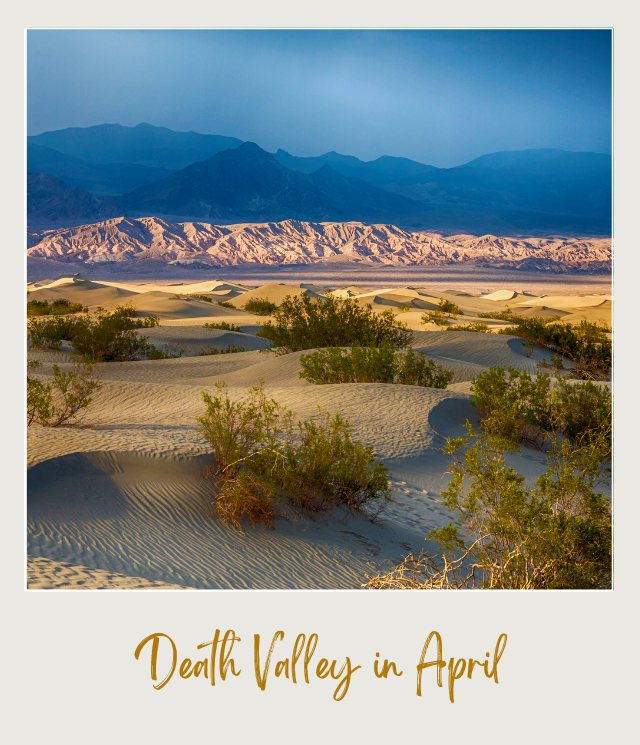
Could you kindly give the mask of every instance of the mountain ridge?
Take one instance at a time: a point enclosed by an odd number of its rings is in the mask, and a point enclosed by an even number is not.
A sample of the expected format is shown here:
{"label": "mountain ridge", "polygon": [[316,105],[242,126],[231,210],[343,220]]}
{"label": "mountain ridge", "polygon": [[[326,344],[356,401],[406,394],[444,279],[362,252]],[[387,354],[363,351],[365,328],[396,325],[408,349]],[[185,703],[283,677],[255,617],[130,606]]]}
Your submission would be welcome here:
{"label": "mountain ridge", "polygon": [[371,264],[432,266],[462,263],[507,268],[537,269],[559,272],[574,271],[607,272],[611,266],[611,240],[604,238],[507,238],[488,235],[481,236],[461,235],[445,237],[437,233],[406,231],[394,225],[369,225],[359,222],[312,222],[292,220],[277,222],[218,225],[201,222],[173,223],[153,217],[139,218],[119,217],[77,227],[45,231],[33,237],[27,257],[71,262],[131,264],[140,261],[154,261],[166,264],[214,266],[230,266],[244,264],[307,264],[334,261],[362,262]]}
{"label": "mountain ridge", "polygon": [[[110,125],[62,130],[28,137],[28,170],[47,173],[69,186],[84,189],[103,203],[94,219],[122,214],[164,216],[174,221],[203,220],[222,222],[300,220],[354,220],[393,223],[406,228],[458,232],[517,234],[564,233],[611,235],[611,156],[604,154],[548,149],[491,152],[460,166],[442,169],[405,158],[383,155],[370,162],[332,151],[313,157],[294,156],[281,149],[272,155],[256,145],[233,138],[189,132],[181,133],[147,124],[131,127]],[[30,208],[30,225],[63,224]],[[65,148],[69,153],[58,152],[53,145]],[[132,162],[121,161],[128,155]]]}

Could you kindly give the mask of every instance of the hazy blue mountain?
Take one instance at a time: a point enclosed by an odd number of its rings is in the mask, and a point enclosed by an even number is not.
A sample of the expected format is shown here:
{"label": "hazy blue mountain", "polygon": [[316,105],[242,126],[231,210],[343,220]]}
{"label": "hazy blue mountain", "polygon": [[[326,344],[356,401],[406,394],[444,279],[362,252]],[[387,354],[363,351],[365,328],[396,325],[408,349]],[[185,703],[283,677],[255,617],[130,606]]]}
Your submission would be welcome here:
{"label": "hazy blue mountain", "polygon": [[115,215],[115,208],[111,205],[100,200],[83,189],[69,186],[49,174],[27,172],[27,218],[29,226],[50,226],[68,224],[78,224],[82,222],[91,222]]}
{"label": "hazy blue mountain", "polygon": [[120,204],[127,213],[177,215],[195,218],[229,221],[274,221],[287,219],[384,221],[396,217],[403,219],[419,219],[426,211],[425,206],[374,187],[364,181],[348,178],[326,166],[311,174],[304,174],[285,167],[276,158],[253,143],[245,143],[237,148],[221,152],[204,161],[192,164],[156,183],[136,189],[122,198]]}
{"label": "hazy blue mountain", "polygon": [[194,162],[208,158],[220,151],[238,146],[242,141],[237,138],[188,132],[176,132],[169,129],[143,123],[132,128],[115,124],[105,124],[83,128],[71,128],[34,135],[27,138],[30,143],[46,146],[63,153],[91,163],[126,163],[175,170]]}
{"label": "hazy blue mountain", "polygon": [[294,156],[283,150],[278,150],[274,156],[286,167],[306,173],[311,173],[326,165],[346,176],[358,178],[380,187],[384,187],[396,182],[407,183],[418,183],[430,177],[434,171],[440,170],[433,166],[427,165],[405,158],[386,156],[370,161],[363,161],[353,156],[343,155],[332,151],[319,156],[309,157],[300,157]]}
{"label": "hazy blue mountain", "polygon": [[110,204],[119,204],[120,213],[156,214],[217,220],[354,220],[395,223],[410,228],[430,228],[448,232],[462,232],[610,234],[611,228],[611,156],[596,153],[547,150],[504,151],[485,155],[455,168],[438,168],[405,158],[383,156],[370,162],[332,151],[316,157],[298,157],[279,149],[273,156],[255,145],[234,138],[178,132],[145,124],[134,127],[103,125],[50,132],[28,138],[28,170],[49,174],[69,186],[79,187],[98,197],[124,195]]}
{"label": "hazy blue mountain", "polygon": [[47,147],[29,141],[27,149],[27,167],[29,171],[46,173],[55,177],[70,185],[80,187],[96,195],[120,195],[142,185],[154,182],[169,175],[172,171],[165,168],[158,168],[129,163],[90,163]]}

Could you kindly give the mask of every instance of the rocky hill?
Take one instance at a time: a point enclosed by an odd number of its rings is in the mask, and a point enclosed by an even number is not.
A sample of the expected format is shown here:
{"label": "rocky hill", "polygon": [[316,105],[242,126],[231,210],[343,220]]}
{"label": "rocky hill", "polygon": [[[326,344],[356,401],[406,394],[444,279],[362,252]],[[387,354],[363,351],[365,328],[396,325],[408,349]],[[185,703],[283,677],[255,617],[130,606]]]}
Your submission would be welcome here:
{"label": "rocky hill", "polygon": [[522,238],[462,235],[444,236],[437,233],[404,230],[391,224],[370,225],[358,222],[306,222],[291,220],[279,222],[218,225],[201,222],[170,222],[153,217],[137,218],[117,217],[88,225],[31,233],[29,257],[70,262],[112,262],[123,263],[149,260],[167,264],[218,266],[245,264],[306,264],[332,261],[376,263],[390,265],[440,265],[464,263],[491,267],[538,269],[550,271],[609,271],[611,267],[611,240],[607,238],[540,237]]}

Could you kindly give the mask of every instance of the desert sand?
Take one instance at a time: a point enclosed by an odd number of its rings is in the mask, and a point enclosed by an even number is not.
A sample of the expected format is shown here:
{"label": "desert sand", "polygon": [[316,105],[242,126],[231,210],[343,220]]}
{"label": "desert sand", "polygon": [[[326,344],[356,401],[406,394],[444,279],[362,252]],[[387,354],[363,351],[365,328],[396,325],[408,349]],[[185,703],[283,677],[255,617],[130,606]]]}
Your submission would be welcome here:
{"label": "desert sand", "polygon": [[[456,302],[465,314],[455,322],[462,325],[481,320],[480,313],[508,310],[611,323],[611,289],[602,284],[585,292],[568,279],[537,294],[521,288],[493,288],[484,281],[465,291],[426,285],[376,286],[313,282],[252,284],[231,279],[193,282],[66,278],[40,280],[28,286],[29,299],[66,298],[92,308],[131,304],[141,314],[157,313],[161,325],[140,331],[155,344],[181,349],[185,356],[173,359],[101,363],[96,369],[102,385],[79,425],[55,428],[30,427],[28,437],[28,586],[35,589],[324,588],[359,588],[367,576],[388,568],[410,552],[426,548],[425,533],[450,519],[439,498],[447,479],[448,458],[441,451],[446,437],[462,434],[465,420],[477,417],[468,397],[472,378],[493,365],[512,366],[534,372],[549,353],[526,350],[519,339],[505,335],[443,330],[421,322],[422,314],[445,298]],[[269,395],[301,417],[340,411],[353,425],[356,438],[373,446],[390,471],[393,500],[374,523],[363,516],[339,513],[279,520],[275,530],[248,527],[243,534],[210,516],[211,487],[202,475],[211,456],[195,422],[203,408],[201,394],[223,380],[233,398],[245,397],[249,388],[263,380]],[[314,297],[325,292],[347,295],[379,312],[390,310],[414,331],[413,347],[455,373],[448,390],[389,384],[313,385],[299,378],[300,352],[279,356],[268,350],[268,342],[254,335],[266,318],[243,311],[244,302],[253,296],[280,303],[285,296],[305,293]],[[55,351],[28,349],[29,357],[42,361],[41,375],[51,375],[51,364],[72,365],[70,349]],[[531,478],[544,470],[544,455],[524,448],[512,461]],[[223,321],[238,325],[240,332],[206,328],[204,324]],[[227,354],[200,354],[232,344],[247,351]],[[484,319],[496,331],[505,322]],[[192,295],[209,295],[211,303]],[[223,299],[234,307],[217,305]]]}

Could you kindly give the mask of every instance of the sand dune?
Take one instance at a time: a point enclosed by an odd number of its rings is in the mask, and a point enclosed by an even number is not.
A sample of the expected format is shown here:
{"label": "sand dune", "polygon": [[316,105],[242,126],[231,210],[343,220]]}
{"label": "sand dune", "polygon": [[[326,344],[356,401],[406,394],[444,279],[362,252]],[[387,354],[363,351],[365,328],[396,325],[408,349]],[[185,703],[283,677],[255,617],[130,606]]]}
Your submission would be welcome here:
{"label": "sand dune", "polygon": [[545,305],[560,309],[567,308],[585,308],[596,307],[607,301],[611,301],[612,296],[605,294],[596,294],[592,295],[563,295],[545,296],[534,298],[529,298],[525,301],[519,302],[519,305],[534,307]]}
{"label": "sand dune", "polygon": [[203,328],[202,326],[160,326],[147,329],[142,329],[138,333],[148,338],[151,343],[158,347],[166,345],[172,348],[182,350],[188,354],[200,354],[210,348],[223,349],[231,345],[248,351],[268,348],[271,344],[268,340],[259,338],[254,335],[218,329]]}
{"label": "sand dune", "polygon": [[239,308],[243,307],[249,300],[256,299],[267,300],[278,305],[288,296],[295,297],[303,295],[308,295],[312,297],[317,297],[318,293],[311,289],[298,285],[276,284],[274,283],[261,286],[248,291],[236,297],[229,301],[233,306]]}
{"label": "sand dune", "polygon": [[[439,498],[447,479],[448,457],[441,451],[447,437],[462,434],[464,421],[477,416],[468,398],[472,379],[493,365],[510,366],[535,372],[539,361],[550,361],[550,355],[536,348],[530,357],[519,339],[504,335],[425,330],[416,301],[437,304],[441,296],[453,300],[464,310],[463,323],[477,317],[476,313],[507,307],[509,300],[483,298],[477,294],[404,287],[371,290],[352,285],[350,292],[379,311],[399,305],[410,309],[396,315],[415,329],[413,347],[454,372],[454,381],[447,390],[384,384],[313,385],[299,377],[301,352],[281,356],[261,349],[269,343],[252,334],[265,319],[246,312],[184,297],[190,293],[238,291],[232,303],[239,309],[249,297],[265,297],[279,303],[286,294],[321,294],[322,285],[266,285],[247,291],[236,283],[199,282],[188,285],[91,281],[67,277],[30,290],[30,297],[65,297],[89,305],[111,306],[130,301],[139,312],[159,314],[160,326],[139,331],[156,344],[182,348],[191,356],[208,347],[242,346],[249,352],[100,364],[95,368],[102,384],[79,426],[53,429],[28,428],[28,579],[30,587],[149,589],[210,588],[359,588],[365,575],[388,568],[409,551],[424,548],[426,531],[450,520]],[[209,515],[210,486],[202,476],[210,455],[195,421],[203,410],[202,391],[212,391],[216,383],[226,382],[230,398],[239,399],[262,380],[269,395],[300,417],[319,416],[319,410],[342,413],[353,425],[355,438],[372,446],[390,470],[393,499],[377,522],[338,512],[312,519],[298,515],[279,521],[276,530],[251,529],[241,535]],[[72,350],[65,344],[60,351],[29,350],[44,365],[39,371],[46,377],[55,363],[68,370]],[[511,461],[531,479],[544,468],[544,457],[526,450]],[[566,316],[610,311],[609,300],[596,305],[567,305]],[[246,322],[242,333],[203,328],[206,321],[223,319],[233,323]],[[521,313],[547,312],[540,306],[517,308]],[[543,305],[551,304],[556,298],[545,297]]]}
{"label": "sand dune", "polygon": [[493,301],[506,301],[514,299],[517,295],[516,291],[510,290],[498,290],[488,294],[482,295],[482,299]]}

